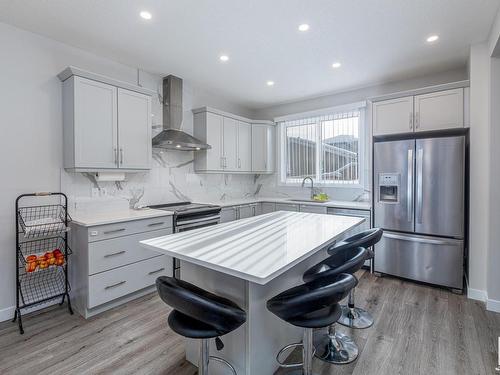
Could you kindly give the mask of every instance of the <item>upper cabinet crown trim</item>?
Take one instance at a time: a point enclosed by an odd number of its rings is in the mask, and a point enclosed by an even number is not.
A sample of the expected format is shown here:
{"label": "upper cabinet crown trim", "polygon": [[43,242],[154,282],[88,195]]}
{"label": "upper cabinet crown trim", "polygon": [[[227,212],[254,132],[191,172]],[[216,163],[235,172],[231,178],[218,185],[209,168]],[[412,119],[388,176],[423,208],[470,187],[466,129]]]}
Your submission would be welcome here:
{"label": "upper cabinet crown trim", "polygon": [[223,116],[229,118],[235,119],[236,120],[253,124],[275,125],[276,124],[272,121],[266,120],[254,120],[228,112],[227,112],[217,109],[210,107],[207,106],[203,107],[192,109],[193,114],[203,113],[207,112]]}
{"label": "upper cabinet crown trim", "polygon": [[414,96],[436,92],[443,91],[460,88],[465,88],[470,86],[470,80],[463,80],[461,81],[453,82],[449,83],[425,87],[412,90],[401,91],[379,96],[372,97],[367,100],[373,102],[386,101],[384,100],[396,99],[407,96]]}
{"label": "upper cabinet crown trim", "polygon": [[155,91],[148,89],[122,81],[118,80],[95,73],[87,71],[77,67],[69,66],[56,76],[63,82],[72,76],[77,76],[85,78],[114,86],[128,90],[137,92],[146,95],[150,96],[157,95]]}

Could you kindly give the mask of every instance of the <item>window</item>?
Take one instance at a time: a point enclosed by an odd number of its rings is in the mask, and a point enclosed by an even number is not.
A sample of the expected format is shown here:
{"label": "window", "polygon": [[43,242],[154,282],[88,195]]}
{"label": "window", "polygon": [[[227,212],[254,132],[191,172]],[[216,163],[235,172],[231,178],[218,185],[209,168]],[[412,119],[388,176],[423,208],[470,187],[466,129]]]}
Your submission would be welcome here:
{"label": "window", "polygon": [[363,159],[362,127],[364,111],[362,108],[348,111],[336,112],[328,115],[318,116],[295,120],[280,122],[281,132],[281,182],[287,184],[301,183],[304,177],[310,176],[317,182],[328,185],[360,185],[362,169],[360,165]]}

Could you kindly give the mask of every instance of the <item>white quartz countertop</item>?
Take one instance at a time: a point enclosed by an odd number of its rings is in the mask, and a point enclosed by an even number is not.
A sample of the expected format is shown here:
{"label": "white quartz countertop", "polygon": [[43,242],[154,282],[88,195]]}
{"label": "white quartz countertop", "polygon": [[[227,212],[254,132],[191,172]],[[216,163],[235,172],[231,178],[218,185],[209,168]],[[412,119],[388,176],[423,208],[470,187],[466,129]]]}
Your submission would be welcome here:
{"label": "white quartz countertop", "polygon": [[250,204],[255,203],[265,202],[276,203],[299,204],[308,205],[316,205],[320,206],[336,208],[350,209],[371,210],[371,202],[343,201],[333,200],[325,202],[317,202],[303,201],[291,200],[291,198],[270,198],[255,198],[231,199],[223,201],[206,201],[202,203],[208,203],[220,205],[222,207],[226,207]]}
{"label": "white quartz countertop", "polygon": [[93,226],[121,222],[166,216],[170,216],[174,214],[174,212],[147,208],[134,210],[128,210],[112,211],[99,213],[71,214],[73,224],[74,223],[83,226]]}
{"label": "white quartz countertop", "polygon": [[141,244],[145,247],[173,257],[259,284],[265,284],[323,248],[333,242],[347,231],[362,223],[364,219],[355,217],[279,211],[254,217],[142,241]]}

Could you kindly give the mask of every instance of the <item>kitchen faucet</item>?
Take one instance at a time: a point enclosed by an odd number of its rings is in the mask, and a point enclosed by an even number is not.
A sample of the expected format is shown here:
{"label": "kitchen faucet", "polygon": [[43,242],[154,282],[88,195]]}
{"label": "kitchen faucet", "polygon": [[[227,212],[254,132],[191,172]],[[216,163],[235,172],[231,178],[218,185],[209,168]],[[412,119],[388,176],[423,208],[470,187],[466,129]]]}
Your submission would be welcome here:
{"label": "kitchen faucet", "polygon": [[304,178],[302,182],[302,187],[303,189],[305,185],[305,181],[309,179],[311,182],[311,192],[310,199],[313,200],[314,198],[314,184],[313,179],[309,176],[308,176]]}

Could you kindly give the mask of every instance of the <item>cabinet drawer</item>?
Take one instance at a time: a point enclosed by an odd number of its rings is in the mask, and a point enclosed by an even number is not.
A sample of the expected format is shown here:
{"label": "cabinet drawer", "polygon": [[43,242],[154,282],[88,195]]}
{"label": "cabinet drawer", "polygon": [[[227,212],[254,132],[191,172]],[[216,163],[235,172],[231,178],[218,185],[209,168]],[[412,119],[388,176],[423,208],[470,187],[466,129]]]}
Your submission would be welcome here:
{"label": "cabinet drawer", "polygon": [[91,275],[136,262],[161,255],[160,253],[146,249],[139,245],[139,241],[167,235],[172,233],[172,228],[161,230],[153,231],[94,242],[89,244],[89,275]]}
{"label": "cabinet drawer", "polygon": [[297,204],[278,203],[277,203],[275,207],[276,211],[294,211],[298,212],[299,210],[299,205]]}
{"label": "cabinet drawer", "polygon": [[149,231],[172,228],[172,216],[163,216],[161,217],[151,218],[103,225],[91,227],[88,230],[88,240],[91,242],[113,238]]}
{"label": "cabinet drawer", "polygon": [[300,212],[313,213],[323,214],[327,214],[327,207],[318,205],[300,205]]}
{"label": "cabinet drawer", "polygon": [[171,274],[171,258],[164,256],[160,256],[98,274],[89,277],[88,292],[88,308],[92,308],[153,285],[157,277]]}

